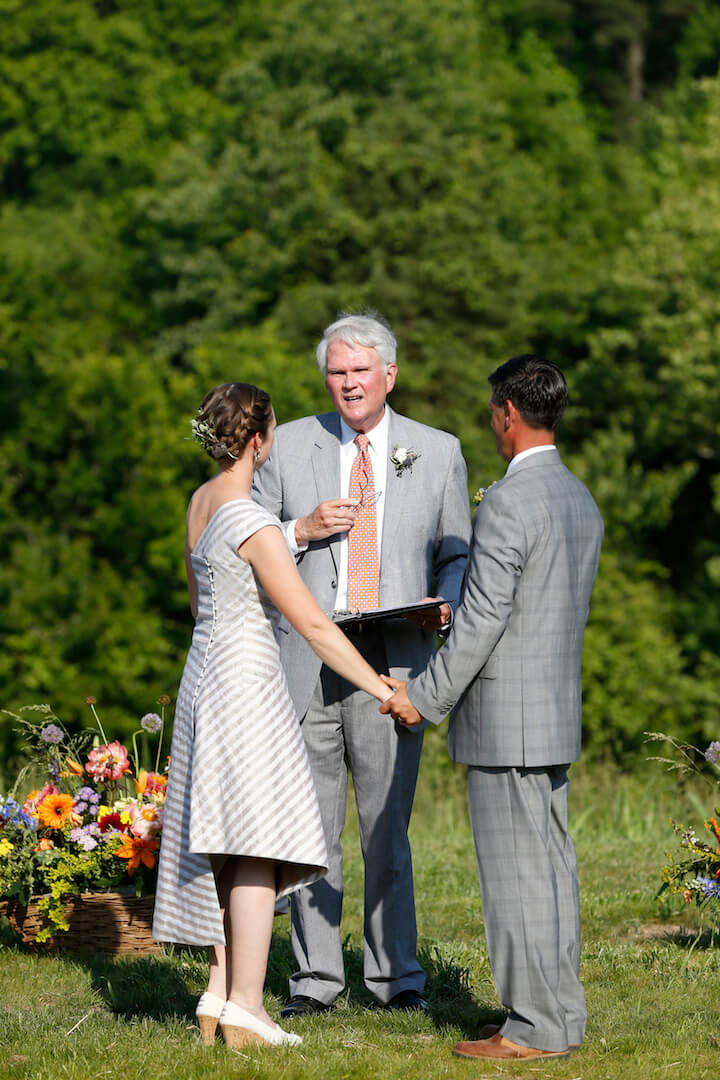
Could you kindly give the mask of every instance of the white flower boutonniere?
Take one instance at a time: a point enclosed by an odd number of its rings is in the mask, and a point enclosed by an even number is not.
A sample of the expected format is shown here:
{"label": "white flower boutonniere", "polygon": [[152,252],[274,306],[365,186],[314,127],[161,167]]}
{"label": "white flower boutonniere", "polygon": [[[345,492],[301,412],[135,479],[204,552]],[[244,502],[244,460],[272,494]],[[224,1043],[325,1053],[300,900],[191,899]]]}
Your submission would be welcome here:
{"label": "white flower boutonniere", "polygon": [[401,476],[403,471],[407,469],[413,472],[413,464],[422,456],[422,451],[418,451],[395,444],[390,457],[390,461],[394,465],[397,477]]}
{"label": "white flower boutonniere", "polygon": [[479,505],[482,500],[485,496],[489,490],[498,481],[493,481],[487,488],[481,487],[478,488],[473,498],[474,504]]}

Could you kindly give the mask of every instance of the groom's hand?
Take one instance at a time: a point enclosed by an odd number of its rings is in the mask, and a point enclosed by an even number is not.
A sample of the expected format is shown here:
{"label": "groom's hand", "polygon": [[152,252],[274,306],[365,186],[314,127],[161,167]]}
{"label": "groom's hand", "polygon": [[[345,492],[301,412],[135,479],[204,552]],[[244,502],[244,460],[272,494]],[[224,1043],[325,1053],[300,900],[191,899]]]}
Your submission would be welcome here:
{"label": "groom's hand", "polygon": [[380,712],[384,714],[390,713],[402,726],[413,727],[418,725],[422,722],[422,718],[410,701],[406,692],[406,681],[395,679],[389,676],[381,675],[382,680],[395,691],[392,697],[380,704]]}
{"label": "groom's hand", "polygon": [[314,540],[324,539],[337,533],[347,533],[356,521],[358,503],[358,499],[333,499],[318,504],[311,514],[296,521],[295,526],[295,537],[298,544],[306,544]]}

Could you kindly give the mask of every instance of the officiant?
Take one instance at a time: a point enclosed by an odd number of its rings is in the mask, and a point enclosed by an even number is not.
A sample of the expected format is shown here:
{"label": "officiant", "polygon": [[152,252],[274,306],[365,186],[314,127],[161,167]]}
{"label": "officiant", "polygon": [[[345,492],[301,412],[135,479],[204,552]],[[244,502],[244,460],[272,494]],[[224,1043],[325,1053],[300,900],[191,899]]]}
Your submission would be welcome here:
{"label": "officiant", "polygon": [[[254,498],[282,520],[301,575],[325,611],[391,609],[432,597],[443,598],[442,605],[418,615],[364,624],[346,631],[374,669],[403,679],[422,671],[435,647],[435,632],[448,627],[461,590],[470,533],[467,470],[456,437],[395,413],[386,402],[397,378],[397,342],[389,326],[377,313],[343,314],[325,330],[316,357],[335,411],[279,425],[269,460],[256,475]],[[329,1010],[346,985],[340,931],[343,896],[341,836],[345,822],[348,770],[352,773],[365,871],[363,968],[365,985],[386,1009],[425,1010],[425,975],[416,957],[417,933],[408,829],[422,748],[422,731],[408,731],[378,713],[376,701],[322,666],[305,640],[283,619],[278,628],[281,657],[305,739],[321,811],[330,865],[328,876],[295,894],[292,903],[292,948],[298,969],[290,979],[290,1000],[280,1014],[285,1019]]]}

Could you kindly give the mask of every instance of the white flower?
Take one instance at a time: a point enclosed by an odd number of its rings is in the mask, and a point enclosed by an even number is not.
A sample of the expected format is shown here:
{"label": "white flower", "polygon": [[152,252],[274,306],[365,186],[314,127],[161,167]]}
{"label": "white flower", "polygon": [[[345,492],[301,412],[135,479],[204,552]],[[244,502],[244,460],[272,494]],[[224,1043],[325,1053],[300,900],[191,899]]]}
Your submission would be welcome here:
{"label": "white flower", "polygon": [[402,447],[395,443],[390,458],[390,462],[394,465],[397,477],[401,476],[402,472],[406,469],[413,471],[413,465],[421,455],[423,451],[417,451],[407,447]]}

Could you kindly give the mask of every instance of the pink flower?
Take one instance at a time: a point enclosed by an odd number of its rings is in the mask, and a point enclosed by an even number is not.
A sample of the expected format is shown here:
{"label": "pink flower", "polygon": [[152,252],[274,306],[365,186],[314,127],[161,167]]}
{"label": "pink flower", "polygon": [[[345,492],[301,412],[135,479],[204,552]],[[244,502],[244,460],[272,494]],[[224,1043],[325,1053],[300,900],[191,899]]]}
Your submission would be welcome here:
{"label": "pink flower", "polygon": [[130,770],[130,764],[126,748],[116,740],[108,744],[99,746],[90,751],[86,768],[86,772],[97,779],[108,781],[119,779],[122,775]]}
{"label": "pink flower", "polygon": [[54,795],[59,794],[59,790],[54,784],[47,782],[41,790],[33,790],[28,796],[23,806],[23,810],[27,813],[32,814],[36,814],[38,806],[47,795]]}
{"label": "pink flower", "polygon": [[128,809],[132,817],[132,822],[130,828],[130,834],[142,839],[148,839],[159,832],[162,827],[164,807],[151,803],[144,803],[140,804],[131,804]]}

